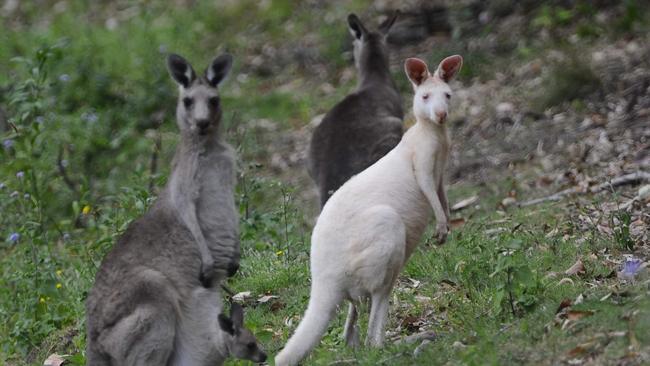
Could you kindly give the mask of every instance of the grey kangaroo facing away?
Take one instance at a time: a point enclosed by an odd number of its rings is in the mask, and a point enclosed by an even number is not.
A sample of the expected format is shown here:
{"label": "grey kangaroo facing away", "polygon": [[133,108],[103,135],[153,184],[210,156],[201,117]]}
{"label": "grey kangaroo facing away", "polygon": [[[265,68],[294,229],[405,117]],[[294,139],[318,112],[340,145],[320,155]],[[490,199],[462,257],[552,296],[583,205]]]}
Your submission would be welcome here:
{"label": "grey kangaroo facing away", "polygon": [[176,119],[181,134],[181,138],[174,158],[172,171],[161,199],[168,201],[191,232],[195,240],[201,255],[200,278],[206,286],[212,285],[215,279],[234,274],[238,268],[240,250],[239,245],[238,216],[235,207],[233,190],[235,182],[234,151],[228,144],[223,141],[219,133],[219,125],[222,113],[217,87],[227,74],[232,64],[232,58],[228,53],[215,58],[205,72],[203,77],[197,77],[191,65],[179,55],[171,54],[168,58],[168,68],[172,77],[179,85],[179,94]]}
{"label": "grey kangaroo facing away", "polygon": [[[202,77],[197,77],[190,65],[179,56],[170,55],[168,63],[172,76],[180,85],[181,92],[177,115],[181,136],[167,186],[159,198],[143,216],[132,222],[102,262],[86,301],[87,331],[87,364],[95,366],[168,365],[221,365],[228,355],[243,356],[239,342],[246,341],[246,348],[251,343],[249,333],[242,331],[242,314],[235,309],[231,320],[234,327],[224,327],[220,290],[216,283],[220,277],[213,277],[209,287],[201,282],[199,273],[206,263],[197,236],[204,239],[213,260],[215,273],[220,276],[234,273],[239,262],[238,221],[234,207],[233,180],[234,161],[232,149],[221,140],[217,132],[221,112],[216,88],[231,66],[231,55],[216,57]],[[250,359],[262,359],[262,355],[252,351]]]}
{"label": "grey kangaroo facing away", "polygon": [[321,209],[332,194],[351,177],[367,168],[389,152],[398,144],[403,133],[403,113],[401,97],[389,71],[389,57],[385,39],[398,14],[395,14],[380,26],[377,32],[368,31],[355,14],[350,14],[348,18],[349,29],[354,39],[354,57],[358,75],[358,85],[355,91],[347,96],[329,111],[313,133],[309,150],[308,165],[309,172],[318,187]]}

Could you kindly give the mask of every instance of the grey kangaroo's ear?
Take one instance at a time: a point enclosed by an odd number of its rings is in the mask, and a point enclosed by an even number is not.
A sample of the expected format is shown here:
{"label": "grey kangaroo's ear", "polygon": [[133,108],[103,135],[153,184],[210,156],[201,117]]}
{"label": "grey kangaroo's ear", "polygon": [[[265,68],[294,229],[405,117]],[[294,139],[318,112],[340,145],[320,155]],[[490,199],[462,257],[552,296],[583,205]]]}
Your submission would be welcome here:
{"label": "grey kangaroo's ear", "polygon": [[210,65],[205,72],[205,77],[211,86],[216,87],[222,82],[229,72],[232,66],[233,58],[230,54],[224,53],[213,60]]}
{"label": "grey kangaroo's ear", "polygon": [[221,329],[225,332],[231,335],[234,335],[235,331],[232,320],[222,313],[218,315],[218,322]]}
{"label": "grey kangaroo's ear", "polygon": [[380,24],[378,28],[381,33],[385,35],[387,35],[394,24],[400,13],[397,9],[390,17]]}
{"label": "grey kangaroo's ear", "polygon": [[348,19],[349,29],[351,34],[357,39],[361,39],[367,32],[366,28],[363,25],[360,20],[356,15],[352,13],[353,14],[349,14]]}
{"label": "grey kangaroo's ear", "polygon": [[170,74],[175,81],[182,86],[186,88],[196,79],[196,75],[191,65],[182,57],[173,53],[168,56],[167,61],[167,67]]}
{"label": "grey kangaroo's ear", "polygon": [[243,310],[242,306],[236,303],[232,303],[231,308],[231,318],[233,325],[234,329],[236,330],[240,328],[243,328]]}

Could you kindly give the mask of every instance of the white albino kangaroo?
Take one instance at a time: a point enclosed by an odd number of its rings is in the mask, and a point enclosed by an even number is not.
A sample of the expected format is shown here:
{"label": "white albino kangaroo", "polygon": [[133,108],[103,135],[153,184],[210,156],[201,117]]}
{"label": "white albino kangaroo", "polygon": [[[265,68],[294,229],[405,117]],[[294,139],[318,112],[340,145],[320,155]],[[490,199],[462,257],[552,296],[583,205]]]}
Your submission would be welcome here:
{"label": "white albino kangaroo", "polygon": [[275,358],[276,366],[295,365],[317,345],[341,301],[347,298],[350,304],[344,331],[345,342],[352,347],[358,345],[357,306],[363,299],[371,299],[371,307],[366,342],[370,346],[382,346],[384,339],[384,329],[387,319],[390,292],[399,273],[421,238],[433,211],[437,222],[437,239],[443,243],[448,233],[448,206],[443,185],[443,176],[450,145],[446,121],[451,90],[447,83],[457,74],[462,65],[462,56],[455,55],[445,58],[439,65],[435,73],[431,75],[424,61],[414,58],[407,59],[405,63],[406,72],[415,89],[413,107],[417,123],[406,132],[398,145],[380,160],[344,184],[326,203],[312,233],[311,262],[312,286],[309,304],[303,319],[283,350]]}

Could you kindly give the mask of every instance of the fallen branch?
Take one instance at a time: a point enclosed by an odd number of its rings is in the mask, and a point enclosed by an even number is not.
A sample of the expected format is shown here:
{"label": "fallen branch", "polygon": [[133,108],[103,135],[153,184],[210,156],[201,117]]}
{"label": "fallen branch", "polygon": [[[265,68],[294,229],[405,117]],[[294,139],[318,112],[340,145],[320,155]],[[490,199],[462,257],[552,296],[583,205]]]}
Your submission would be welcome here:
{"label": "fallen branch", "polygon": [[551,201],[558,201],[567,196],[578,194],[594,193],[598,193],[608,188],[629,184],[637,183],[643,181],[650,181],[650,173],[644,172],[637,172],[628,174],[615,178],[610,181],[602,183],[586,189],[582,187],[574,187],[556,193],[552,195],[527,201],[522,202],[517,205],[520,207],[524,207]]}
{"label": "fallen branch", "polygon": [[410,344],[425,340],[434,341],[437,337],[436,333],[432,331],[424,331],[419,333],[418,333],[407,336],[396,341],[395,344]]}

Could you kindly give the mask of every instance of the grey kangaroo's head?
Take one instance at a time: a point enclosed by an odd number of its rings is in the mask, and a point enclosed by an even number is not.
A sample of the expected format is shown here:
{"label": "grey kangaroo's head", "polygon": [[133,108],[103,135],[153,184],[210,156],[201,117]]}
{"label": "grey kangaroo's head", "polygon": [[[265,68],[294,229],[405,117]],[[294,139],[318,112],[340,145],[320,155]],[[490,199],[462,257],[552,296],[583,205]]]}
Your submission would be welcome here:
{"label": "grey kangaroo's head", "polygon": [[229,317],[224,314],[219,314],[218,318],[219,324],[222,330],[227,333],[228,341],[226,342],[230,356],[238,359],[249,360],[258,363],[266,362],[267,357],[266,353],[262,350],[255,337],[248,329],[244,328],[243,321],[243,311],[242,306],[236,303],[231,303],[231,313]]}
{"label": "grey kangaroo's head", "polygon": [[213,60],[201,76],[197,76],[191,65],[181,56],[174,54],[169,54],[167,61],[167,66],[170,74],[180,87],[180,91],[177,108],[177,123],[181,132],[202,135],[207,135],[212,132],[217,132],[222,113],[217,87],[229,72],[232,65],[232,56],[228,54],[222,54]]}
{"label": "grey kangaroo's head", "polygon": [[388,53],[386,45],[386,37],[390,29],[397,19],[398,13],[396,12],[379,26],[378,31],[369,31],[355,14],[348,15],[348,23],[350,32],[354,38],[353,44],[354,46],[354,53],[355,65],[360,72],[367,68],[373,66],[373,63],[381,62],[381,66],[388,67]]}

